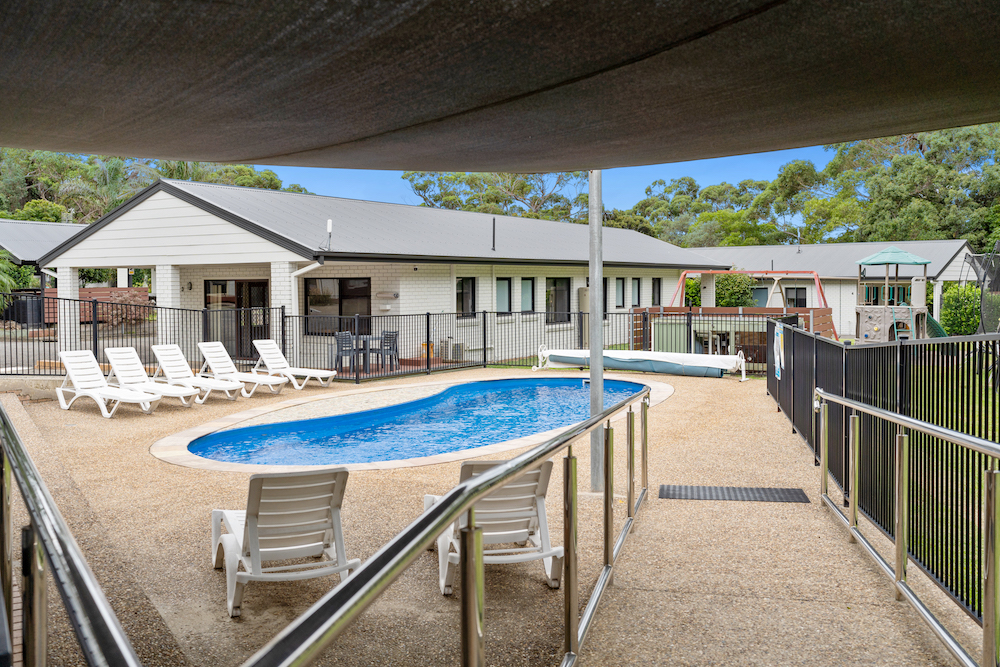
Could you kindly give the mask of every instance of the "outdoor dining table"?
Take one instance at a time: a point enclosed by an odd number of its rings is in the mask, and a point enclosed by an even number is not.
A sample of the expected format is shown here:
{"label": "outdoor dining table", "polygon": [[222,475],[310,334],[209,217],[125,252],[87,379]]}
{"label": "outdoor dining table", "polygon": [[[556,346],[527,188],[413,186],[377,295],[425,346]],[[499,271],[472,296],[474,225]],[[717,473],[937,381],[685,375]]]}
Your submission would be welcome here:
{"label": "outdoor dining table", "polygon": [[[353,335],[354,343],[354,349],[363,351],[363,374],[369,374],[371,365],[370,360],[371,353],[378,351],[381,347],[382,339],[382,335],[370,335],[361,334],[357,335]],[[331,347],[335,347],[335,342]]]}

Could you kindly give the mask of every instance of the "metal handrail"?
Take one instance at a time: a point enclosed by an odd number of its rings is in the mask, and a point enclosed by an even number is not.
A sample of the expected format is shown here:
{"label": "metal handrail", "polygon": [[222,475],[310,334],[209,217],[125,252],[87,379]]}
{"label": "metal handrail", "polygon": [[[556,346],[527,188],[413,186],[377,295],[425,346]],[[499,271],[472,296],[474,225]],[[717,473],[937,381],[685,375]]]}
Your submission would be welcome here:
{"label": "metal handrail", "polygon": [[[366,561],[348,579],[328,593],[283,630],[245,663],[243,667],[290,667],[310,664],[328,646],[424,552],[448,526],[453,524],[479,500],[516,477],[539,466],[578,438],[587,434],[637,402],[642,401],[644,427],[650,389],[645,386],[641,391],[524,453],[456,486]],[[573,664],[578,649],[593,617],[592,605],[588,604],[578,630],[573,632],[575,643],[567,635],[567,649],[563,664]],[[475,607],[482,599],[467,601],[476,592],[463,587],[463,650],[465,662],[469,662],[466,645],[467,623],[474,623]],[[597,587],[591,597],[594,608],[604,589],[600,582],[610,583],[614,558],[620,550],[620,545],[609,562],[605,562]],[[631,528],[635,513],[645,496],[646,472],[644,430],[643,455],[643,490],[621,533],[626,536]],[[566,572],[576,568],[575,553],[566,553]],[[577,585],[575,581],[563,581],[569,597]],[[575,471],[575,459],[563,469]],[[572,546],[568,543],[563,546],[568,551],[575,548],[575,533]],[[482,564],[480,540],[478,567],[481,573]],[[605,494],[613,493],[610,485],[605,482]],[[610,457],[611,446],[606,447],[606,459]],[[575,493],[575,473],[570,485]],[[471,516],[467,526],[475,526]],[[567,458],[573,458],[571,448]]]}
{"label": "metal handrail", "polygon": [[[116,615],[28,453],[4,407],[0,404],[0,454],[3,463],[0,478],[0,578],[8,606],[12,598],[12,569],[13,539],[11,527],[10,482],[12,474],[17,483],[31,521],[30,529],[22,533],[23,552],[32,557],[25,578],[25,664],[44,664],[46,639],[45,564],[49,566],[84,655],[90,665],[135,666],[141,665]],[[7,622],[14,622],[8,610]]]}
{"label": "metal handrail", "polygon": [[[908,585],[906,575],[908,560],[909,492],[908,485],[909,435],[901,430],[908,429],[1000,459],[1000,447],[997,443],[932,424],[827,392],[816,388],[817,410],[820,414],[821,479],[820,490],[822,500],[847,527],[851,541],[857,541],[886,575],[893,579],[897,600],[905,600],[911,605],[958,662],[966,667],[986,666],[997,667],[1000,663],[1000,535],[997,529],[997,521],[1000,516],[1000,471],[990,470],[986,472],[986,500],[984,516],[985,570],[983,585],[983,633],[982,660],[979,664],[948,631]],[[896,473],[894,481],[895,521],[895,535],[891,537],[895,545],[895,562],[892,566],[861,533],[858,527],[861,441],[861,420],[859,414],[851,414],[849,433],[850,455],[849,486],[849,515],[845,516],[835,502],[828,497],[829,420],[827,403],[835,403],[862,414],[866,414],[901,427],[895,438],[895,455]]]}

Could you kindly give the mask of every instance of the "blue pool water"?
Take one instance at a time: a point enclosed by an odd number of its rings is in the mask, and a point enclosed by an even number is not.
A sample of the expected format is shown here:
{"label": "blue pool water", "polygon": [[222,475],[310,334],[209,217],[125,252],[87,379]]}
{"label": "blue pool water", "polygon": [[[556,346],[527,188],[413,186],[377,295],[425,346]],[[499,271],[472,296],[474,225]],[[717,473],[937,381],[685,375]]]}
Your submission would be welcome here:
{"label": "blue pool water", "polygon": [[[577,423],[589,416],[589,387],[579,379],[542,378],[475,382],[451,387],[436,395],[402,404],[362,412],[312,419],[244,427],[206,435],[191,442],[187,449],[195,455],[223,462],[276,465],[328,465],[418,458],[494,444]],[[604,406],[610,407],[638,392],[644,385],[605,379]]]}

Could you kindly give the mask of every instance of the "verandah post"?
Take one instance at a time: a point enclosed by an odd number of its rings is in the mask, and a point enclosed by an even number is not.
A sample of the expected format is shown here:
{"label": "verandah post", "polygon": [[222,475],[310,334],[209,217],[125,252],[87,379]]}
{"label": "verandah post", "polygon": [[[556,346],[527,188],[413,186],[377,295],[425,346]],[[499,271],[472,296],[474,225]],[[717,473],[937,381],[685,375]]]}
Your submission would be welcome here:
{"label": "verandah post", "polygon": [[282,304],[280,308],[281,316],[281,345],[282,353],[287,356],[287,341],[286,318],[286,306]]}
{"label": "verandah post", "polygon": [[98,349],[99,349],[98,334],[98,303],[97,299],[92,299],[92,347],[93,353],[96,359],[100,360]]}

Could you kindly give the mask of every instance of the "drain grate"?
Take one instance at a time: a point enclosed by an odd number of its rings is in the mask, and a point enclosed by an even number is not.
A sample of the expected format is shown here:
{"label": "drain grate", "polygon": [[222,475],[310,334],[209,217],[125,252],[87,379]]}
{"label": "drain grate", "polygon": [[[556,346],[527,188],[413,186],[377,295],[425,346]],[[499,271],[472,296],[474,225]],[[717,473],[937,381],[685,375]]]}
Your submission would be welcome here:
{"label": "drain grate", "polygon": [[809,503],[809,499],[803,490],[798,488],[766,488],[662,485],[659,490],[659,499],[709,500],[754,501],[767,502],[786,502]]}

